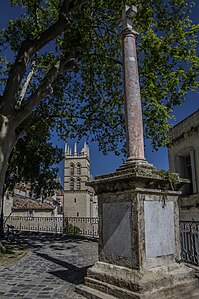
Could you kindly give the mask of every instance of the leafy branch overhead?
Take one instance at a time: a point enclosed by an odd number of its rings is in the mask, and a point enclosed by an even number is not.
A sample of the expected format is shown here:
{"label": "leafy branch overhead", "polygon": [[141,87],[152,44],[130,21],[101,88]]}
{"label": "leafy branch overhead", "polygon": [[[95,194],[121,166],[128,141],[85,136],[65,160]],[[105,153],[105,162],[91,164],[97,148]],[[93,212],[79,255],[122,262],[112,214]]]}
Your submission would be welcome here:
{"label": "leafy branch overhead", "polygon": [[57,179],[58,173],[58,167],[56,166],[63,158],[63,154],[62,150],[52,144],[50,140],[50,136],[49,123],[38,115],[32,115],[22,124],[27,128],[25,136],[19,140],[14,148],[10,157],[5,181],[6,189],[12,191],[16,183],[23,181],[30,185],[32,194],[39,196],[41,195],[46,196],[52,194],[58,188],[60,188],[60,183]]}
{"label": "leafy branch overhead", "polygon": [[[52,119],[52,125],[63,138],[81,137],[85,135],[98,142],[101,150],[117,150],[118,143],[123,143],[124,139],[123,79],[121,42],[119,34],[118,21],[121,17],[123,4],[136,5],[138,9],[138,13],[133,21],[136,29],[140,34],[137,40],[141,89],[144,117],[145,135],[151,139],[154,148],[167,144],[168,122],[174,107],[182,103],[187,92],[198,87],[197,77],[199,68],[199,59],[196,54],[199,25],[191,22],[189,17],[191,8],[190,1],[186,0],[151,0],[147,1],[143,0],[128,1],[92,0],[73,1],[65,0],[11,0],[11,4],[15,7],[20,7],[21,16],[9,21],[7,28],[1,30],[0,35],[1,57],[1,107],[0,112],[3,117],[12,114],[16,127],[22,126],[24,120],[32,113],[38,112],[38,104],[42,103],[39,107],[39,114],[44,118]],[[12,53],[11,57],[4,57],[8,47]]]}

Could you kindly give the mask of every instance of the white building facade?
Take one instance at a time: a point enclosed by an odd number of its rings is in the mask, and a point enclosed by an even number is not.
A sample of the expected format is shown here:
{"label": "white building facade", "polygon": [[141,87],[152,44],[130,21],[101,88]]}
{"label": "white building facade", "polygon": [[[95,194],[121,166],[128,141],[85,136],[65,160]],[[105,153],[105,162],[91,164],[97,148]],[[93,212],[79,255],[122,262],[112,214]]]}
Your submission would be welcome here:
{"label": "white building facade", "polygon": [[179,123],[171,129],[170,134],[172,142],[172,147],[169,151],[169,165],[171,171],[179,173],[181,177],[190,179],[190,184],[184,185],[182,188],[182,195],[179,200],[180,208],[180,220],[189,221],[199,221],[199,110],[198,110],[192,114],[188,117]]}

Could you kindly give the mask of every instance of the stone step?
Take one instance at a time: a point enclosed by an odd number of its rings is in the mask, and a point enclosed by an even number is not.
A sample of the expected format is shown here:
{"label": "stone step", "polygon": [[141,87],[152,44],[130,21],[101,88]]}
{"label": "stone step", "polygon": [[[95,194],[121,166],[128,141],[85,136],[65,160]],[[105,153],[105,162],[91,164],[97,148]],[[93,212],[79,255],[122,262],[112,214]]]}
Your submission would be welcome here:
{"label": "stone step", "polygon": [[153,291],[153,289],[158,289],[162,287],[172,286],[172,284],[181,284],[183,285],[185,281],[193,279],[194,275],[193,269],[189,269],[185,266],[171,265],[169,271],[163,268],[162,271],[156,271],[158,272],[152,270],[140,272],[135,270],[131,270],[124,267],[117,266],[115,265],[111,267],[108,263],[96,263],[95,266],[88,269],[87,274],[86,280],[89,281],[96,280],[102,283],[107,283],[136,293],[139,292]]}
{"label": "stone step", "polygon": [[[86,277],[85,279],[85,283],[89,288],[97,290],[105,294],[107,293],[114,298],[131,299],[139,299],[143,297],[140,297],[140,294],[138,294],[123,288],[117,286],[106,282],[104,282],[90,278]],[[90,299],[89,296],[88,298]]]}
{"label": "stone step", "polygon": [[76,287],[75,291],[79,294],[89,299],[117,299],[117,298],[111,295],[107,294],[104,293],[100,291],[89,287],[84,285],[80,285]]}
{"label": "stone step", "polygon": [[87,277],[85,279],[85,283],[90,293],[94,290],[101,295],[102,293],[102,297],[92,297],[87,294],[86,298],[93,299],[101,299],[105,298],[107,292],[110,298],[141,299],[147,299],[151,298],[156,299],[180,299],[178,298],[185,299],[199,299],[199,293],[198,284],[196,279],[187,280],[183,282],[175,284],[165,287],[143,293],[136,292],[130,291],[126,289],[120,288],[118,286],[107,283]]}

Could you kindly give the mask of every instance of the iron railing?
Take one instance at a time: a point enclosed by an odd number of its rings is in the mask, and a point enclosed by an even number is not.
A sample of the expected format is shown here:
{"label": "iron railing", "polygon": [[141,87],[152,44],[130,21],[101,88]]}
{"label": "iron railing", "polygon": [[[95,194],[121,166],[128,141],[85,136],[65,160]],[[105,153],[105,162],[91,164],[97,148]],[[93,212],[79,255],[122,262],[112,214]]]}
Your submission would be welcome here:
{"label": "iron railing", "polygon": [[[98,218],[72,217],[29,217],[11,216],[6,220],[6,224],[12,225],[17,229],[21,231],[43,232],[67,234],[76,235],[89,236],[94,238],[98,237]],[[199,222],[191,221],[180,221],[180,228],[181,250],[181,256],[184,261],[199,266]]]}
{"label": "iron railing", "polygon": [[197,221],[180,221],[180,229],[181,249],[181,256],[183,260],[183,261],[199,266],[199,222]]}
{"label": "iron railing", "polygon": [[6,224],[14,226],[16,230],[25,231],[38,232],[59,233],[64,234],[81,235],[85,236],[98,237],[98,218],[73,217],[30,217],[11,216],[6,220]]}

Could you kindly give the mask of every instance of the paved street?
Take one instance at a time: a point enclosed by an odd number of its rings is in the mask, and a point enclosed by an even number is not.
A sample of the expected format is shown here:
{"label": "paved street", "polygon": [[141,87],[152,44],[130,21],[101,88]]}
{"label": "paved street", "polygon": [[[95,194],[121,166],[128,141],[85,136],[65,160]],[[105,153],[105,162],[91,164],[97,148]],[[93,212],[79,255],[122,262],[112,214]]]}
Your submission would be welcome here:
{"label": "paved street", "polygon": [[64,237],[54,237],[49,235],[32,235],[28,237],[23,237],[23,242],[29,243],[30,249],[28,254],[14,265],[8,266],[0,269],[0,298],[15,298],[38,299],[42,298],[67,299],[80,299],[84,298],[74,292],[75,285],[83,282],[83,277],[85,276],[87,268],[97,260],[97,242],[95,241],[82,239],[71,239]]}

